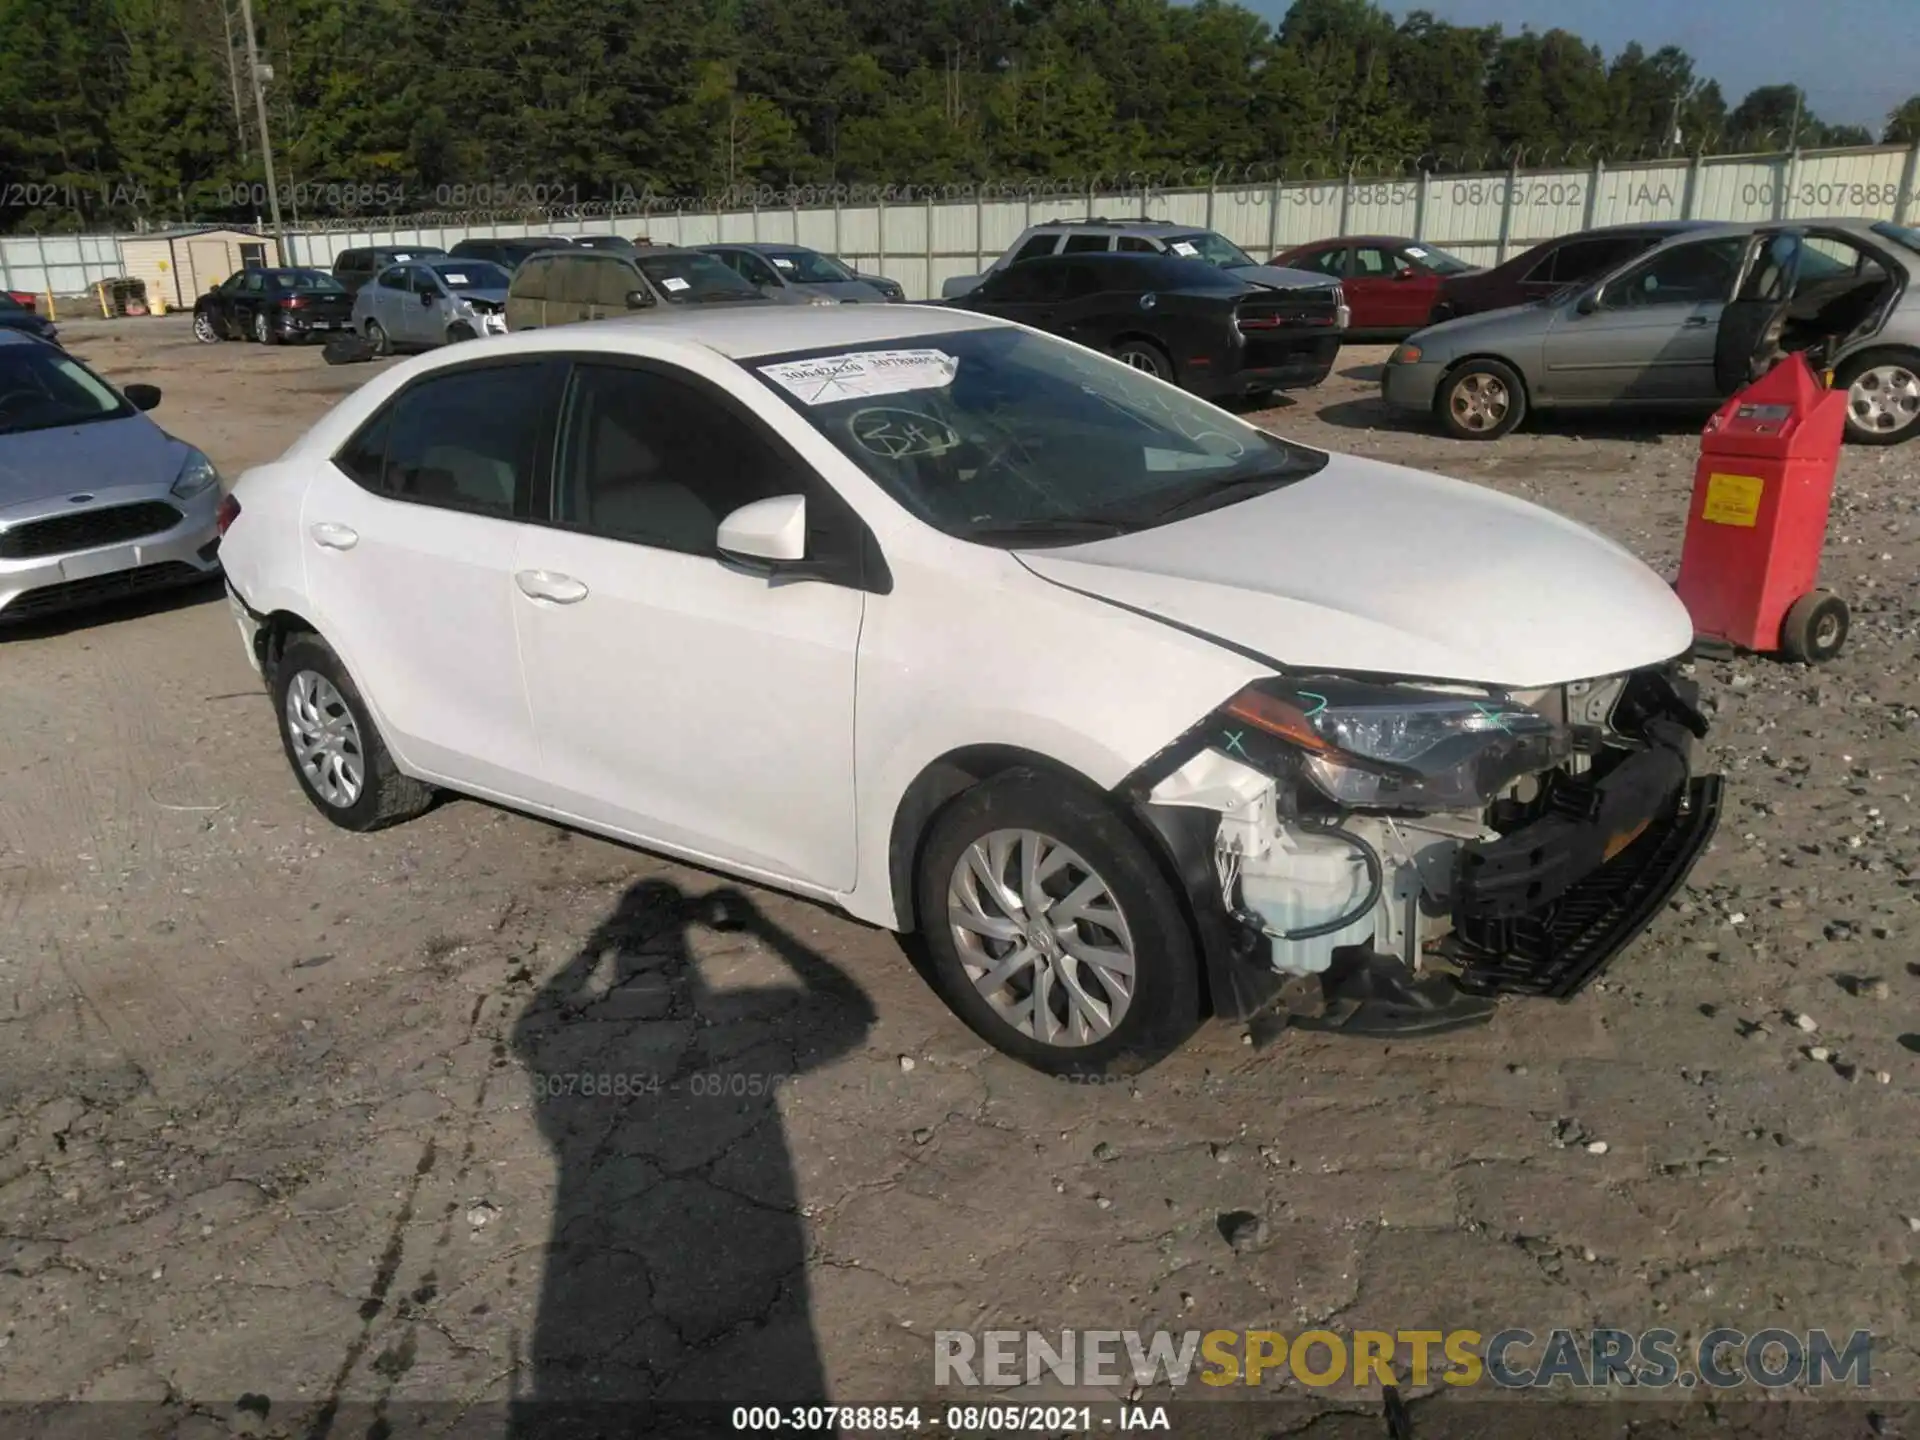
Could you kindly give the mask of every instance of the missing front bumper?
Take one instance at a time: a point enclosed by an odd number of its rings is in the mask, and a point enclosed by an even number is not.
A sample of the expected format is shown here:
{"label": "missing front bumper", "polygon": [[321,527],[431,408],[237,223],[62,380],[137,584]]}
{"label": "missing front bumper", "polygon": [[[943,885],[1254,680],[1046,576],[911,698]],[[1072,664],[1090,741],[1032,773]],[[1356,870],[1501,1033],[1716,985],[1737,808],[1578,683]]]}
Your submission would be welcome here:
{"label": "missing front bumper", "polygon": [[[1513,868],[1492,870],[1484,883],[1465,865],[1454,895],[1453,933],[1439,945],[1441,954],[1460,968],[1459,985],[1484,996],[1503,993],[1563,999],[1574,997],[1641,933],[1681,885],[1715,833],[1722,807],[1723,781],[1718,775],[1690,779],[1632,840],[1606,860],[1569,881],[1552,885],[1553,894],[1527,909],[1516,909]],[[1549,816],[1498,843],[1515,855],[1532,841],[1536,874],[1561,876],[1596,839],[1604,850],[1609,840],[1603,819],[1590,820],[1591,832],[1567,826],[1561,816]]]}

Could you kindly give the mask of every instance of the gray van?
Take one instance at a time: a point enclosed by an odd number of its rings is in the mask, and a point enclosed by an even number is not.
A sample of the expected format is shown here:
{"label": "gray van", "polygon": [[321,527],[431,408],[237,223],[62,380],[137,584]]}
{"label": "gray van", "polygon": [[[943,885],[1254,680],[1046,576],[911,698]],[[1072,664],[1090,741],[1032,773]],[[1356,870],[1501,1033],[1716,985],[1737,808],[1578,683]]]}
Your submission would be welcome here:
{"label": "gray van", "polygon": [[578,248],[529,256],[513,275],[506,306],[507,330],[514,332],[615,316],[664,306],[777,304],[712,256],[679,247],[653,247],[632,255]]}

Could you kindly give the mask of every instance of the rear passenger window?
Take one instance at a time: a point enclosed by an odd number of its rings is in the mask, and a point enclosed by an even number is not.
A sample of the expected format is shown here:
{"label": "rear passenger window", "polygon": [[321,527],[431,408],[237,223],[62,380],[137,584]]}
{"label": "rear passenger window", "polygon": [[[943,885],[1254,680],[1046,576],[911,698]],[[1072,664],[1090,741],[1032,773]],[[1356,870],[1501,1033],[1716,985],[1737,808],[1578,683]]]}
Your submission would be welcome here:
{"label": "rear passenger window", "polygon": [[760,499],[795,493],[809,494],[809,559],[833,545],[827,508],[813,501],[819,490],[795,461],[702,388],[653,371],[609,366],[577,365],[564,409],[560,454],[555,473],[555,517],[560,523],[611,538],[693,555],[715,556],[718,523],[736,508]]}
{"label": "rear passenger window", "polygon": [[1622,263],[1657,241],[1657,237],[1645,240],[1635,237],[1612,237],[1600,239],[1573,241],[1556,249],[1527,275],[1526,281],[1536,283],[1571,284],[1594,278]]}
{"label": "rear passenger window", "polygon": [[1089,234],[1075,233],[1068,236],[1061,253],[1077,253],[1104,252],[1110,249],[1112,237],[1102,234]]}
{"label": "rear passenger window", "polygon": [[1158,253],[1157,247],[1149,240],[1141,237],[1124,235],[1117,238],[1117,249],[1123,252],[1152,253]]}
{"label": "rear passenger window", "polygon": [[515,514],[516,498],[524,493],[531,477],[542,406],[529,402],[545,368],[540,361],[470,369],[437,375],[405,390],[388,409],[381,488],[396,498],[505,517]]}
{"label": "rear passenger window", "polygon": [[604,309],[622,311],[626,309],[626,296],[629,291],[646,289],[635,268],[620,260],[609,260],[592,266],[596,279],[595,302]]}
{"label": "rear passenger window", "polygon": [[526,300],[543,301],[550,298],[548,282],[552,261],[536,258],[525,262],[513,276],[510,293],[512,297]]}

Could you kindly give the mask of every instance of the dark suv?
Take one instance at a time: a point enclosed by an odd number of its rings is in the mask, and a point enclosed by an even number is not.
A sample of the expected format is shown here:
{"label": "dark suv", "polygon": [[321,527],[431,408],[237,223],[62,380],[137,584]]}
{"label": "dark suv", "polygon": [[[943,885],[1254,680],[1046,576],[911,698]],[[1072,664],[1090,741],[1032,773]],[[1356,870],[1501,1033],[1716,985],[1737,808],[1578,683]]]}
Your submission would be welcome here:
{"label": "dark suv", "polygon": [[1672,221],[1631,224],[1582,231],[1538,244],[1493,268],[1445,278],[1438,289],[1431,318],[1433,323],[1542,299],[1615,269],[1671,237],[1713,222]]}
{"label": "dark suv", "polygon": [[447,254],[444,248],[431,245],[393,245],[352,248],[341,252],[334,259],[331,272],[334,279],[350,292],[355,293],[380,270],[391,264],[404,263],[410,260]]}
{"label": "dark suv", "polygon": [[454,257],[487,260],[500,266],[512,274],[529,256],[546,251],[574,248],[566,236],[534,236],[530,237],[484,237],[463,239],[455,244],[451,252]]}

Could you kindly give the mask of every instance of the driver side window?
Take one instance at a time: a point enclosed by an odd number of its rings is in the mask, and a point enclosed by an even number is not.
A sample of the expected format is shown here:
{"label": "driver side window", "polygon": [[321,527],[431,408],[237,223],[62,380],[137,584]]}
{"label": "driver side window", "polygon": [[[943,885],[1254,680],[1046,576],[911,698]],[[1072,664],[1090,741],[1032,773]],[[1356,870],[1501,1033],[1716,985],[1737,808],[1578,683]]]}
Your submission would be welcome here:
{"label": "driver side window", "polygon": [[1696,304],[1727,300],[1745,248],[1741,238],[1725,238],[1666,248],[1607,284],[1601,300],[1602,309],[1613,310]]}
{"label": "driver side window", "polygon": [[739,252],[734,269],[751,284],[779,288],[781,284],[779,278],[769,266],[757,256],[747,252]]}

